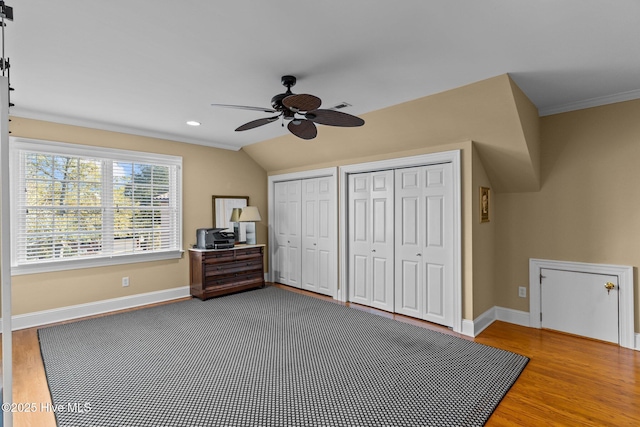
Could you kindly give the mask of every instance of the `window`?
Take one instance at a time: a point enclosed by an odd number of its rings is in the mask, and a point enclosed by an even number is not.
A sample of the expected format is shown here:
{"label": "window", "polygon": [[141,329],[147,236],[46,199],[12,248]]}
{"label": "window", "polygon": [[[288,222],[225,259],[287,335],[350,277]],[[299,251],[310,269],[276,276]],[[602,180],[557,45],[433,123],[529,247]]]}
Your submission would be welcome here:
{"label": "window", "polygon": [[14,138],[11,142],[12,258],[12,274],[20,274],[181,257],[181,157]]}

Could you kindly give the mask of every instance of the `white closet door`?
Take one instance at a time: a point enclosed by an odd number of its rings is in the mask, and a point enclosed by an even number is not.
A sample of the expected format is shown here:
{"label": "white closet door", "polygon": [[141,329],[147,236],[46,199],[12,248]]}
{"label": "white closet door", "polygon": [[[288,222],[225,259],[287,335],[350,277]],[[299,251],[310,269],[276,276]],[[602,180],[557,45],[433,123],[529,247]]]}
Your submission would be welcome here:
{"label": "white closet door", "polygon": [[394,277],[393,258],[394,244],[393,205],[393,170],[349,175],[349,296],[350,301],[389,311],[394,310],[394,290],[393,285]]}
{"label": "white closet door", "polygon": [[274,196],[273,205],[274,217],[273,221],[274,225],[274,234],[275,238],[274,247],[272,251],[274,260],[272,264],[274,266],[273,279],[276,282],[286,284],[288,283],[289,270],[288,267],[288,247],[287,243],[288,235],[287,206],[287,182],[279,182],[274,184]]}
{"label": "white closet door", "polygon": [[317,263],[318,267],[317,292],[327,295],[333,296],[337,289],[337,235],[336,230],[337,226],[336,221],[337,216],[336,207],[336,188],[335,177],[317,178]]}
{"label": "white closet door", "polygon": [[452,230],[453,208],[452,164],[446,163],[437,165],[396,170],[396,216],[398,220],[396,227],[396,305],[396,312],[449,326],[453,326],[453,234]]}
{"label": "white closet door", "polygon": [[370,284],[371,280],[371,249],[370,204],[370,186],[371,174],[349,174],[349,206],[348,210],[349,218],[349,301],[370,306],[371,298]]}
{"label": "white closet door", "polygon": [[371,306],[377,308],[388,311],[393,311],[394,307],[394,186],[394,174],[392,170],[371,173],[371,209],[372,217],[370,222],[371,226],[371,255],[372,279]]}
{"label": "white closet door", "polygon": [[395,170],[395,187],[395,215],[397,219],[395,261],[395,312],[406,315],[419,318],[423,318],[423,304],[424,284],[422,279],[423,275],[423,256],[422,225],[421,216],[424,210],[421,206],[423,199],[422,167]]}
{"label": "white closet door", "polygon": [[276,247],[274,251],[276,269],[274,278],[277,282],[300,288],[301,276],[301,182],[299,180],[275,183],[274,201],[275,223],[275,231]]}
{"label": "white closet door", "polygon": [[301,273],[302,279],[301,284],[303,289],[318,292],[318,248],[317,244],[318,236],[318,181],[315,179],[306,179],[301,181],[302,199],[302,233],[301,237],[302,259],[302,268]]}
{"label": "white closet door", "polygon": [[448,326],[453,326],[453,265],[454,259],[453,222],[453,197],[452,172],[453,168],[451,162],[438,165],[426,166],[424,173],[425,185],[424,196],[425,216],[423,260],[426,288],[426,292],[423,298],[424,304],[424,320]]}
{"label": "white closet door", "polygon": [[305,179],[301,181],[302,189],[302,288],[315,292],[332,296],[335,290],[337,273],[335,268],[336,264],[335,241],[335,180],[332,176],[312,179]]}

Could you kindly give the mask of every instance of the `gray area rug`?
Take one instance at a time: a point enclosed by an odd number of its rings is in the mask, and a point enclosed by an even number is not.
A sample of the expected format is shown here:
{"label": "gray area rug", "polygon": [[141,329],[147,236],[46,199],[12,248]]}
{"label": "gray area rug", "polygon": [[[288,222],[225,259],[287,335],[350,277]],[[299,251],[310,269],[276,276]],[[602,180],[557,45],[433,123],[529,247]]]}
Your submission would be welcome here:
{"label": "gray area rug", "polygon": [[351,308],[273,287],[263,289],[202,301],[196,299],[40,329],[40,345],[57,421],[60,427],[199,426],[482,426],[529,361],[525,357]]}

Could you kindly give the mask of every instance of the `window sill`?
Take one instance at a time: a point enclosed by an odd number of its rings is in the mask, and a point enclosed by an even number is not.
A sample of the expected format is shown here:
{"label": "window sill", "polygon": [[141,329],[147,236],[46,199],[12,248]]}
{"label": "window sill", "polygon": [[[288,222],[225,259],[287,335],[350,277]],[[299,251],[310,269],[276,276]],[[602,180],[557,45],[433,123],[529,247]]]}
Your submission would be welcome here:
{"label": "window sill", "polygon": [[79,259],[63,261],[53,261],[17,266],[12,266],[11,273],[13,276],[70,270],[117,265],[175,259],[181,258],[184,252],[183,250],[170,251],[131,255],[122,255],[110,257],[83,259]]}

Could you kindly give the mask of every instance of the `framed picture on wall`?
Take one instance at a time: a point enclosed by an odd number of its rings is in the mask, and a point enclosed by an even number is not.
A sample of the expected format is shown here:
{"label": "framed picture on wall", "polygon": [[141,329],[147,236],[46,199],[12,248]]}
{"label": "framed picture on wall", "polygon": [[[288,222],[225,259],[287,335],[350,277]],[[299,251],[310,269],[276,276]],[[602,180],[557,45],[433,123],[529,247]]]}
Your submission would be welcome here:
{"label": "framed picture on wall", "polygon": [[[249,205],[249,196],[224,196],[214,195],[212,198],[213,224],[214,228],[223,228],[232,231],[237,232],[236,241],[238,242],[242,242],[246,241],[246,223],[232,223],[231,218],[234,208],[239,208],[241,209]],[[233,227],[237,224],[238,228]]]}
{"label": "framed picture on wall", "polygon": [[479,197],[480,203],[479,202],[480,212],[480,222],[482,223],[490,221],[490,188],[486,187],[480,187]]}

